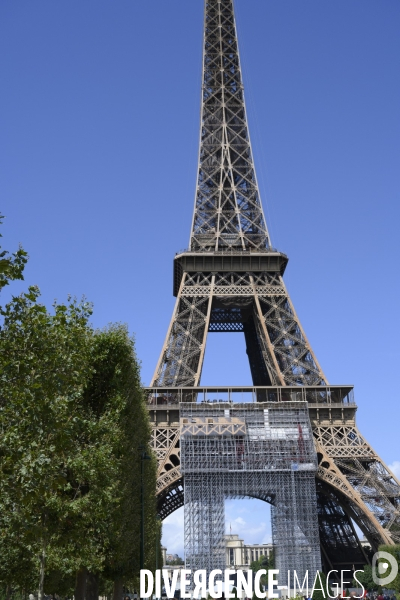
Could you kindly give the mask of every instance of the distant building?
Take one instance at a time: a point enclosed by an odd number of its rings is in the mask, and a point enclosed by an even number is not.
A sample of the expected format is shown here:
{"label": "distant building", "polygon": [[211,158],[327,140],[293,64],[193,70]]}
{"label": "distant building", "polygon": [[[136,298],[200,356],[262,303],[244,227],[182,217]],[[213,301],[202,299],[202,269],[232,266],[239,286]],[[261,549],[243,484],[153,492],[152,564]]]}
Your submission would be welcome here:
{"label": "distant building", "polygon": [[245,544],[243,540],[236,534],[225,534],[226,567],[234,567],[237,569],[245,567],[249,567],[252,562],[258,560],[260,557],[265,556],[269,558],[273,550],[273,546],[271,543],[267,544]]}
{"label": "distant building", "polygon": [[[273,550],[273,546],[271,543],[267,544],[245,544],[243,540],[236,534],[227,534],[224,536],[225,544],[226,568],[234,567],[235,569],[245,568],[249,568],[252,562],[257,560],[264,555],[269,558]],[[185,566],[175,565],[167,565],[167,561],[169,562],[178,558],[178,554],[171,554],[167,553],[166,548],[162,547],[164,569],[168,570],[170,579],[174,570],[180,571]]]}
{"label": "distant building", "polygon": [[180,558],[178,554],[174,554],[166,553],[166,561],[174,561],[179,559]]}

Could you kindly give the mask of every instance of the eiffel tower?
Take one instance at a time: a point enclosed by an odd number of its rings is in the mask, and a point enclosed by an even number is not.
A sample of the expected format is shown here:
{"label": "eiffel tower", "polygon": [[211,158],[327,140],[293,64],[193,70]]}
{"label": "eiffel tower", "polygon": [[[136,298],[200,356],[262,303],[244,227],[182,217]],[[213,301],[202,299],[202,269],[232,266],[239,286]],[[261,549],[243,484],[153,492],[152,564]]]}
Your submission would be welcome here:
{"label": "eiffel tower", "polygon": [[[233,0],[205,0],[201,125],[197,185],[189,249],[174,256],[173,287],[176,303],[163,348],[148,393],[148,406],[153,426],[153,446],[159,462],[157,489],[159,514],[163,518],[184,504],[184,478],[181,467],[181,439],[182,424],[181,403],[223,393],[233,397],[235,392],[250,393],[258,403],[267,400],[282,401],[299,398],[307,403],[317,461],[315,476],[315,490],[322,566],[325,570],[361,568],[371,560],[370,555],[361,544],[354,523],[362,530],[374,553],[380,544],[400,543],[400,483],[360,433],[355,418],[357,409],[351,386],[333,386],[329,384],[303,330],[282,278],[288,261],[287,255],[272,247],[260,198],[248,129],[234,11]],[[252,388],[201,388],[200,380],[208,332],[243,332],[253,383]],[[266,491],[265,500],[273,502]]]}

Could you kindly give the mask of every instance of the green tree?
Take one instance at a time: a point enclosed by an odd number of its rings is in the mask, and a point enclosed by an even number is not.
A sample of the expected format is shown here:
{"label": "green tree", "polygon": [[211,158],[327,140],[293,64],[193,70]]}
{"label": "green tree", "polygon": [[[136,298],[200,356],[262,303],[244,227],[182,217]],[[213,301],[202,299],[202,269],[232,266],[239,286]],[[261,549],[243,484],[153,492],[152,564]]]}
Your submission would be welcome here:
{"label": "green tree", "polygon": [[[97,594],[99,585],[108,590],[113,582],[117,597],[123,583],[137,585],[139,565],[140,523],[140,445],[151,457],[144,469],[145,545],[146,567],[154,570],[157,552],[160,556],[161,523],[156,519],[155,495],[156,461],[150,450],[150,428],[133,341],[122,325],[111,326],[102,331],[93,331],[89,323],[92,308],[89,303],[69,299],[67,304],[55,304],[52,315],[38,302],[39,290],[32,286],[28,292],[10,301],[1,311],[3,321],[0,332],[0,583],[27,591],[38,587],[40,599],[44,590],[70,594],[78,582],[88,598]],[[14,279],[21,279],[27,254],[21,249],[11,257],[6,251],[0,254],[0,289]]]}
{"label": "green tree", "polygon": [[263,574],[260,579],[260,585],[267,586],[268,584],[268,570],[274,568],[274,555],[272,552],[269,557],[265,555],[266,556],[260,556],[260,558],[255,561],[251,562],[250,569],[255,573],[262,569],[266,569],[266,574]]}
{"label": "green tree", "polygon": [[77,404],[90,368],[87,338],[87,324],[91,309],[88,304],[70,301],[68,305],[55,305],[55,313],[51,316],[44,306],[37,302],[39,290],[31,287],[27,293],[13,299],[2,311],[4,322],[0,331],[0,458],[0,529],[2,533],[0,540],[0,580],[9,585],[19,584],[22,576],[26,585],[33,582],[35,572],[39,571],[39,596],[43,596],[43,583],[47,554],[52,545],[60,545],[66,530],[64,500],[70,459],[75,453],[75,417]]}
{"label": "green tree", "polygon": [[184,565],[184,561],[181,557],[177,556],[176,558],[168,560],[166,562],[167,565]]}
{"label": "green tree", "polygon": [[[394,590],[398,593],[400,592],[400,544],[390,546],[388,545],[383,545],[379,547],[379,551],[383,551],[388,553],[392,555],[396,560],[399,567],[398,573],[396,577],[393,582],[386,586],[387,587]],[[391,573],[391,567],[389,567],[388,571],[384,573],[385,577]],[[377,562],[388,562],[383,559],[381,559]]]}
{"label": "green tree", "polygon": [[[140,522],[141,516],[140,484],[141,448],[151,457],[151,461],[144,461],[145,550],[146,568],[154,569],[161,538],[160,523],[156,518],[155,490],[156,478],[156,461],[149,447],[150,427],[146,405],[140,382],[139,364],[135,354],[134,343],[123,325],[115,325],[94,334],[92,349],[92,372],[82,398],[82,411],[92,428],[85,442],[87,456],[83,463],[84,470],[91,463],[90,471],[96,474],[87,484],[86,495],[82,495],[82,501],[87,505],[85,531],[90,531],[98,553],[98,564],[89,566],[81,559],[79,567],[100,572],[115,583],[116,589],[122,589],[122,583],[136,585],[139,571]],[[75,551],[79,556],[79,547]]]}
{"label": "green tree", "polygon": [[357,573],[357,578],[359,583],[354,579],[352,583],[353,587],[359,587],[360,582],[364,588],[368,590],[373,591],[378,590],[378,585],[373,581],[372,574],[372,569],[371,565],[364,565],[363,570]]}
{"label": "green tree", "polygon": [[[21,571],[20,582],[23,587],[29,583],[29,576],[26,575],[30,572],[30,555],[26,548],[19,543],[19,539],[18,532],[15,532],[12,546],[8,548],[8,552],[4,555],[0,552],[0,580],[1,578],[1,573],[10,569],[10,579],[14,576],[11,572],[12,566],[18,564]],[[0,247],[0,291],[13,280],[23,280],[23,273],[25,265],[27,261],[27,252],[20,246],[16,253],[11,254]],[[10,586],[6,586],[6,598],[8,598],[11,588]],[[0,215],[0,226],[3,222],[4,216]],[[0,306],[0,315],[3,315],[3,311]],[[1,537],[4,537],[4,530]],[[0,402],[0,412],[1,410],[1,400]],[[12,521],[12,517],[9,522]]]}
{"label": "green tree", "polygon": [[117,591],[125,582],[138,586],[141,502],[140,497],[140,447],[144,447],[151,458],[144,466],[145,553],[146,567],[154,570],[161,534],[155,503],[156,462],[149,449],[150,427],[133,344],[125,327],[118,325],[94,333],[89,326],[90,306],[72,301],[68,306],[55,305],[55,314],[51,315],[37,301],[38,290],[31,289],[28,294],[15,299],[6,307],[4,324],[0,332],[0,367],[4,375],[0,382],[0,425],[4,434],[0,441],[0,523],[3,534],[0,540],[0,580],[11,586],[21,584],[21,576],[26,577],[25,588],[32,588],[38,575],[40,595],[45,586],[71,588],[71,576],[75,573],[83,591],[88,584],[96,598],[100,578],[114,582]]}
{"label": "green tree", "polygon": [[[20,246],[18,250],[15,253],[11,254],[7,251],[0,248],[0,290],[10,283],[10,281],[17,280],[23,280],[23,271],[28,259],[27,252]],[[0,213],[0,226],[5,218]],[[1,233],[0,237],[2,237]]]}

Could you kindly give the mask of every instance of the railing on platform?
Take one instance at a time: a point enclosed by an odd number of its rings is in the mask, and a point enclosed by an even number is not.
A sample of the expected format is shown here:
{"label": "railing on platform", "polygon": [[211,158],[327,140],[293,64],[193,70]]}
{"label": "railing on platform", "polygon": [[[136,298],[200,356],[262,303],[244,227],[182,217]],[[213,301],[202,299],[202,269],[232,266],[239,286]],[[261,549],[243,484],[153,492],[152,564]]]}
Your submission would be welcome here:
{"label": "railing on platform", "polygon": [[307,402],[311,404],[327,405],[336,404],[355,405],[353,386],[348,385],[344,386],[304,386],[300,387],[264,386],[227,387],[223,386],[189,387],[164,387],[144,388],[147,396],[147,402],[149,406],[175,405],[184,402],[204,403],[208,404],[219,403],[279,402]]}
{"label": "railing on platform", "polygon": [[270,253],[278,253],[287,256],[276,248],[270,246],[266,247],[255,248],[251,247],[245,249],[241,248],[224,248],[216,251],[214,247],[200,248],[194,248],[196,249],[189,248],[183,249],[176,252],[175,255],[176,256],[187,253],[194,253],[198,254],[201,253],[214,254],[219,256],[224,255],[230,256],[231,255],[245,255],[261,253],[267,254]]}

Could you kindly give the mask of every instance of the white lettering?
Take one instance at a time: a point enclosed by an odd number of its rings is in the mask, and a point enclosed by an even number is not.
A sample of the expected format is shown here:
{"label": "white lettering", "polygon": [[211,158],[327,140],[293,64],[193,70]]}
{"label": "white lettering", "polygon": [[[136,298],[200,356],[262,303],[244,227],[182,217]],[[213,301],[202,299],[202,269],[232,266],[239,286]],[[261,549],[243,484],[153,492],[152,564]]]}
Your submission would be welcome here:
{"label": "white lettering", "polygon": [[[304,592],[306,588],[307,592],[307,597],[309,597],[309,589],[308,574],[308,570],[307,570],[302,584],[301,587],[296,571],[293,571],[293,577],[294,597],[298,596],[297,595],[296,590],[296,581],[299,588],[299,592],[303,592],[304,589]],[[307,586],[305,589],[305,585]]]}
{"label": "white lettering", "polygon": [[[313,595],[315,590],[323,591],[322,592],[325,599],[326,597],[324,587],[321,580],[320,573],[318,572],[317,571],[313,586],[311,594],[311,598]],[[317,579],[319,580],[320,588],[315,587],[317,583]]]}
{"label": "white lettering", "polygon": [[231,585],[233,586],[234,581],[230,579],[230,576],[235,574],[235,570],[232,570],[226,569],[224,573],[224,582],[225,598],[229,599],[234,598],[234,594],[229,591],[229,589]]}
{"label": "white lettering", "polygon": [[254,583],[254,591],[257,598],[264,598],[266,597],[266,593],[261,591],[260,584],[260,580],[262,576],[262,575],[266,574],[266,570],[265,569],[261,569],[256,572]]}
{"label": "white lettering", "polygon": [[[140,571],[140,598],[149,598],[153,594],[154,580],[153,574],[150,570],[142,569]],[[146,587],[146,577],[147,579],[147,590]]]}
{"label": "white lettering", "polygon": [[193,598],[207,598],[206,586],[207,588],[206,574],[206,570],[195,570],[194,573],[194,580],[195,586],[193,594]]}
{"label": "white lettering", "polygon": [[160,598],[161,596],[161,570],[156,570],[155,573],[155,592],[156,598]]}
{"label": "white lettering", "polygon": [[274,588],[274,585],[278,585],[278,581],[274,577],[274,575],[278,575],[279,574],[279,570],[270,569],[269,571],[268,569],[268,598],[279,598],[279,594],[273,592]]}
{"label": "white lettering", "polygon": [[344,584],[346,584],[350,585],[351,582],[349,581],[344,581],[344,575],[342,575],[346,572],[350,572],[351,574],[351,570],[342,570],[341,573],[341,584],[342,592],[343,594],[345,590],[344,588]]}
{"label": "white lettering", "polygon": [[[330,583],[329,579],[332,572],[333,573],[338,573],[338,571],[336,570],[332,570],[328,572],[326,580],[326,591],[328,595],[328,597],[333,598],[337,598],[339,595],[339,587],[337,583],[336,582]],[[330,585],[334,588],[332,597],[329,592]]]}
{"label": "white lettering", "polygon": [[172,579],[171,584],[170,584],[168,576],[168,571],[167,569],[163,569],[163,577],[167,598],[171,599],[174,598],[179,573],[178,570],[174,570],[172,574]]}
{"label": "white lettering", "polygon": [[243,591],[247,598],[252,598],[253,596],[252,574],[251,570],[247,571],[247,580],[245,574],[242,570],[237,570],[237,588],[238,596],[242,598]]}
{"label": "white lettering", "polygon": [[354,596],[357,598],[361,598],[364,596],[365,590],[365,589],[362,583],[357,579],[356,574],[359,572],[364,573],[364,571],[362,570],[355,570],[353,576],[355,581],[359,584],[362,589],[362,591],[361,596]]}
{"label": "white lettering", "polygon": [[[222,596],[222,581],[218,580],[219,581],[215,582],[215,577],[218,575],[222,575],[222,570],[217,569],[211,571],[209,577],[209,593],[211,597],[215,599],[217,598],[221,598]],[[214,585],[216,588],[216,590],[214,590]]]}
{"label": "white lettering", "polygon": [[191,591],[186,589],[189,584],[190,586],[190,580],[187,579],[186,576],[191,574],[191,570],[183,569],[181,571],[181,598],[191,598]]}

